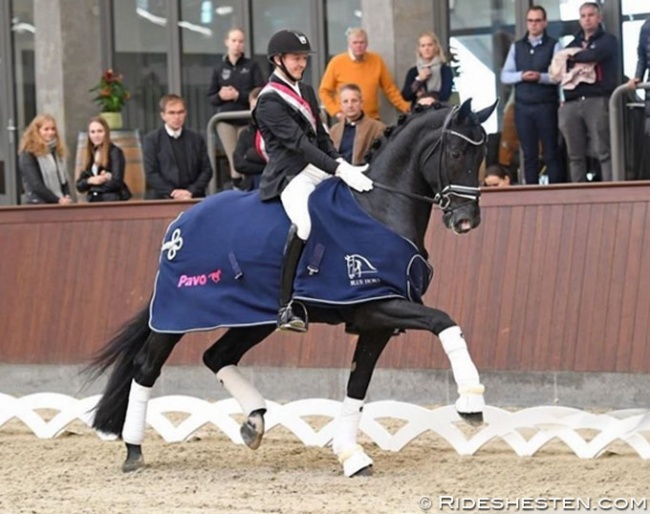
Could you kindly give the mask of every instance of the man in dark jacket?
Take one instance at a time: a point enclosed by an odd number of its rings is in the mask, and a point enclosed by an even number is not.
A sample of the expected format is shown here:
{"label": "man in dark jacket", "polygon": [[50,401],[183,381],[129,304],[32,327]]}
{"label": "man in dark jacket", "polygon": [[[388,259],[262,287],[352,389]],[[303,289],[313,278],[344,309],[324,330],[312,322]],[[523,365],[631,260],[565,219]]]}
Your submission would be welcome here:
{"label": "man in dark jacket", "polygon": [[515,104],[515,123],[523,155],[523,163],[525,183],[532,185],[539,184],[539,145],[541,141],[549,182],[556,183],[561,181],[558,145],[558,109],[559,99],[557,86],[553,84],[547,71],[555,53],[561,49],[556,39],[548,36],[546,29],[548,23],[545,9],[540,6],[532,6],[527,13],[527,33],[522,39],[514,42],[511,46],[501,73],[501,81],[505,84],[514,84]]}
{"label": "man in dark jacket", "polygon": [[601,24],[602,16],[600,4],[593,2],[585,2],[580,8],[580,30],[568,46],[583,49],[570,57],[568,63],[569,67],[573,63],[595,63],[596,81],[592,83],[581,82],[573,89],[561,89],[564,100],[559,112],[559,126],[565,140],[569,159],[570,177],[572,182],[587,182],[587,171],[586,160],[589,143],[595,150],[600,164],[602,180],[607,181],[612,180],[609,128],[609,97],[620,82],[619,73],[618,38],[604,31]]}
{"label": "man in dark jacket", "polygon": [[206,190],[212,175],[212,171],[205,142],[201,135],[184,127],[186,116],[186,107],[183,98],[174,94],[167,94],[160,101],[160,111],[164,126],[145,135],[143,143],[143,152],[146,187],[145,199],[165,199],[184,200],[206,196]]}

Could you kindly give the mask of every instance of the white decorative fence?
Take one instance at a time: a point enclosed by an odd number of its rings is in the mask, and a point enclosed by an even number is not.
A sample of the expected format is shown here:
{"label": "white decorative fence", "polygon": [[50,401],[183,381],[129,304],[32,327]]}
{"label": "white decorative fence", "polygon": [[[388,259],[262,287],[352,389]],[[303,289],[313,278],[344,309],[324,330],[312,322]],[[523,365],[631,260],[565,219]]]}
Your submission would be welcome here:
{"label": "white decorative fence", "polygon": [[[643,459],[650,460],[650,409],[633,409],[614,411],[604,414],[595,414],[573,408],[550,406],[528,408],[513,412],[488,406],[484,413],[484,425],[473,430],[469,437],[458,428],[459,417],[453,406],[430,409],[407,403],[392,401],[377,401],[365,405],[360,427],[361,431],[384,450],[399,451],[416,438],[430,431],[443,439],[461,455],[473,455],[490,442],[499,439],[507,443],[518,456],[532,456],[553,439],[560,440],[580,458],[596,458],[615,442],[624,442]],[[232,417],[241,413],[239,406],[233,399],[211,402],[188,396],[165,396],[152,399],[149,404],[147,424],[168,442],[184,441],[203,426],[213,425],[237,444],[243,444],[239,432],[240,422]],[[19,419],[39,438],[55,438],[65,430],[68,425],[78,420],[90,426],[92,419],[91,409],[99,399],[99,395],[80,399],[54,393],[39,393],[18,398],[0,393],[0,430],[11,419]],[[268,401],[268,411],[265,418],[267,431],[279,426],[285,427],[306,445],[323,447],[333,439],[334,420],[340,409],[340,402],[322,399],[307,399],[284,404]],[[304,418],[317,415],[332,418],[325,426],[316,431]],[[387,419],[399,419],[403,424],[393,435],[379,421]],[[175,426],[168,416],[171,412],[186,414],[185,419]],[[59,411],[47,421],[36,410]],[[533,432],[529,437],[524,437],[522,431]],[[591,437],[585,438],[580,431],[590,433]]]}

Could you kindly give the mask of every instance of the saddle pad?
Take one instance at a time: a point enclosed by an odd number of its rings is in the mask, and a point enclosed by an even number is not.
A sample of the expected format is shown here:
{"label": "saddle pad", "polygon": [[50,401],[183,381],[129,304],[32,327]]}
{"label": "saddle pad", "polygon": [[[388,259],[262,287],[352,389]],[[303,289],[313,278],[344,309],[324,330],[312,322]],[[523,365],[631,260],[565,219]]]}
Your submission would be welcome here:
{"label": "saddle pad", "polygon": [[[150,310],[150,326],[153,331],[179,333],[228,327],[275,324],[277,315],[282,256],[290,224],[280,201],[262,202],[256,192],[227,191],[209,197],[182,214],[169,226],[163,242]],[[295,296],[306,303],[327,306],[350,304],[376,299],[398,297],[420,302],[431,278],[431,269],[414,245],[367,215],[360,207],[346,185],[336,178],[323,182],[311,196],[312,233],[299,264],[295,286]]]}
{"label": "saddle pad", "polygon": [[306,245],[296,277],[294,298],[310,303],[330,305],[352,304],[372,300],[392,298],[403,298],[420,303],[432,277],[432,269],[413,243],[382,224],[362,210],[349,188],[341,180],[327,180],[311,195],[309,207],[312,224],[311,235]]}
{"label": "saddle pad", "polygon": [[157,332],[184,332],[226,327],[255,325],[276,323],[282,255],[290,224],[280,202],[262,202],[256,192],[225,191],[206,198],[181,215],[169,226],[163,242],[158,272],[150,308],[150,327]]}

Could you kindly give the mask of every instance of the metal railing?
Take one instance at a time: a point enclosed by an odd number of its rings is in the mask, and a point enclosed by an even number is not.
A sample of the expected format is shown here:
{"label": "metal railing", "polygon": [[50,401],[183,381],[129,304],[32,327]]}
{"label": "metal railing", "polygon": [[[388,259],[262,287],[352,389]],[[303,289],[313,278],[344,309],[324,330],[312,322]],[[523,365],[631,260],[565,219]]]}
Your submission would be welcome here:
{"label": "metal railing", "polygon": [[[636,107],[636,103],[630,104],[623,101],[623,95],[628,94],[632,91],[627,84],[623,84],[615,89],[610,98],[609,103],[610,148],[612,165],[612,177],[614,181],[621,181],[626,179],[625,144],[625,132],[623,108]],[[637,89],[641,88],[646,90],[646,95],[650,94],[650,82],[637,84]]]}
{"label": "metal railing", "polygon": [[217,166],[217,142],[219,139],[216,129],[216,124],[219,122],[233,120],[249,120],[251,117],[251,111],[233,111],[231,112],[218,113],[212,116],[208,122],[206,129],[206,141],[208,154],[213,172],[213,176],[208,189],[210,195],[223,189]]}

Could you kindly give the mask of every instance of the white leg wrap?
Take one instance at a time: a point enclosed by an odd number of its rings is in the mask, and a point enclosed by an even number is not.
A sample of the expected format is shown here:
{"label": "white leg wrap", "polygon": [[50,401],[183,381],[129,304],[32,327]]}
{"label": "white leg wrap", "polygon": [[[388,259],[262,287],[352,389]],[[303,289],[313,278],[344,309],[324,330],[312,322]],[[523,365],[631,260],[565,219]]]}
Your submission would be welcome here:
{"label": "white leg wrap", "polygon": [[449,359],[454,377],[459,390],[466,387],[476,386],[480,384],[478,372],[468,352],[467,345],[459,326],[453,326],[441,332],[438,336],[443,348]]}
{"label": "white leg wrap", "polygon": [[216,374],[217,379],[221,382],[227,391],[236,399],[244,413],[248,416],[252,412],[259,409],[267,409],[266,404],[264,399],[257,389],[242,375],[237,366],[233,365],[229,365],[220,369]]}
{"label": "white leg wrap", "polygon": [[141,445],[144,439],[145,428],[146,424],[147,405],[151,395],[152,387],[145,387],[137,384],[135,380],[132,380],[124,426],[122,432],[122,438],[125,443]]}
{"label": "white leg wrap", "polygon": [[359,400],[346,397],[343,402],[341,412],[336,421],[332,447],[335,454],[339,456],[346,451],[357,446],[357,432],[361,417],[364,400]]}
{"label": "white leg wrap", "polygon": [[361,446],[357,444],[357,434],[364,404],[364,400],[358,400],[346,397],[343,402],[341,412],[336,422],[335,432],[332,445],[334,453],[337,455],[339,462],[343,465],[344,475],[347,477],[351,477],[361,470],[373,464],[372,459],[366,454]]}
{"label": "white leg wrap", "polygon": [[449,358],[453,373],[458,389],[459,397],[456,402],[455,406],[457,411],[463,413],[478,413],[484,411],[485,403],[483,395],[485,388],[480,382],[479,374],[468,352],[467,345],[459,326],[453,326],[443,331],[438,335],[444,350]]}

